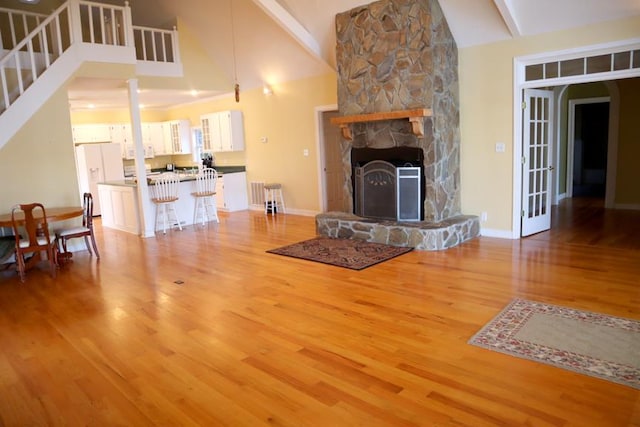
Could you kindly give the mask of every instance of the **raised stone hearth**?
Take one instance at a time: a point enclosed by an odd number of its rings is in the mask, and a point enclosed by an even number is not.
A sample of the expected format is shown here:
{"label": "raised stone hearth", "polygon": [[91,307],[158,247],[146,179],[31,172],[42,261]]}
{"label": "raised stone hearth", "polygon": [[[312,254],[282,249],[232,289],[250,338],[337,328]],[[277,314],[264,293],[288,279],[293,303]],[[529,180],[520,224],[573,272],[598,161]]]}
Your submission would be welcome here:
{"label": "raised stone hearth", "polygon": [[328,237],[357,239],[403,247],[413,247],[418,250],[441,250],[451,248],[480,235],[480,224],[477,216],[458,215],[436,223],[423,221],[419,222],[405,222],[381,221],[364,218],[351,214],[339,212],[328,212],[316,216],[316,230],[317,234]]}

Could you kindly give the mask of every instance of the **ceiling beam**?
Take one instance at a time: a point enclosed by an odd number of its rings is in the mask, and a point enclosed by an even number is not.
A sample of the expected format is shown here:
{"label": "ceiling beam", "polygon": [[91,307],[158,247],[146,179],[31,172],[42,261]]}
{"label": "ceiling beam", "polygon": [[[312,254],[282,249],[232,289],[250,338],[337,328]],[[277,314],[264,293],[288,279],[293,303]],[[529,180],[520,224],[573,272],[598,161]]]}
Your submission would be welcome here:
{"label": "ceiling beam", "polygon": [[516,17],[513,5],[512,0],[493,0],[495,5],[499,11],[509,31],[513,37],[517,37],[522,35]]}
{"label": "ceiling beam", "polygon": [[286,10],[275,0],[252,0],[257,5],[270,17],[276,22],[296,40],[307,50],[312,54],[326,63],[326,59],[322,55],[321,49],[319,44],[313,36]]}

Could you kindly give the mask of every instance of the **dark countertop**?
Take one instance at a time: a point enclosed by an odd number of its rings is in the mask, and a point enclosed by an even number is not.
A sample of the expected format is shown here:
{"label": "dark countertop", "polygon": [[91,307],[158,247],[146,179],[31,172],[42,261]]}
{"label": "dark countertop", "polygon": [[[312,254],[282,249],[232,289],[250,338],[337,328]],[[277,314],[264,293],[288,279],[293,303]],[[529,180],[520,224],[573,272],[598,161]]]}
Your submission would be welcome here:
{"label": "dark countertop", "polygon": [[[220,165],[213,167],[216,171],[223,174],[228,173],[246,172],[246,167],[241,165],[232,165],[226,166]],[[183,171],[190,171],[198,168],[193,166],[176,166],[174,171],[179,173]],[[154,168],[151,172],[167,172],[165,168]]]}
{"label": "dark countertop", "polygon": [[[220,166],[213,168],[221,175],[241,172],[245,172],[246,170],[245,166]],[[131,186],[135,187],[137,184],[137,180],[133,178],[125,178],[125,180],[111,181],[99,183],[104,185],[127,186]],[[194,169],[193,167],[181,167],[179,166],[175,168],[175,173],[181,174],[180,178],[181,182],[191,181],[195,180],[195,175],[182,175],[183,172],[188,173]],[[154,185],[153,178],[159,175],[148,177],[148,185]],[[152,172],[166,172],[166,169],[161,168],[159,169],[152,169]]]}

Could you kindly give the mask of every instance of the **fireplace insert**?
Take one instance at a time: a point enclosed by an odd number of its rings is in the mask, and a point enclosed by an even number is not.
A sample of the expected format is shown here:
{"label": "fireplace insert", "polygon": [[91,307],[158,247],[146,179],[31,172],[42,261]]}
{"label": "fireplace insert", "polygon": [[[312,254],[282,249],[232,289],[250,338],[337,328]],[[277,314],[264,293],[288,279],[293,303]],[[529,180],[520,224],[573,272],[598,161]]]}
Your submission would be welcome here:
{"label": "fireplace insert", "polygon": [[361,217],[399,221],[419,221],[424,220],[423,208],[424,204],[424,192],[423,154],[421,148],[407,147],[396,147],[387,149],[353,148],[351,152],[352,158],[352,179],[354,203],[354,213]]}

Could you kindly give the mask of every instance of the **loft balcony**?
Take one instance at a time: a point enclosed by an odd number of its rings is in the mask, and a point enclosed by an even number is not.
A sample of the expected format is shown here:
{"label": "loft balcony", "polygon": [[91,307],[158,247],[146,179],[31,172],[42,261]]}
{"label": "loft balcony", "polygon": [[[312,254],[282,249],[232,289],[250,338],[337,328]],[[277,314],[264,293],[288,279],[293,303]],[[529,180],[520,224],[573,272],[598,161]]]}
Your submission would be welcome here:
{"label": "loft balcony", "polygon": [[122,7],[81,0],[68,0],[50,15],[0,8],[0,126],[3,130],[0,140],[0,148],[6,143],[34,112],[36,108],[72,76],[85,61],[134,65],[136,75],[171,77],[183,76],[179,52],[177,31],[137,26],[132,24],[131,10],[127,1]]}

